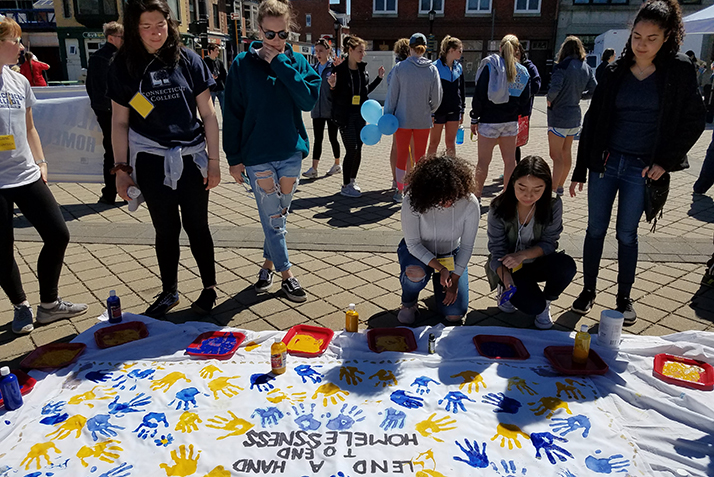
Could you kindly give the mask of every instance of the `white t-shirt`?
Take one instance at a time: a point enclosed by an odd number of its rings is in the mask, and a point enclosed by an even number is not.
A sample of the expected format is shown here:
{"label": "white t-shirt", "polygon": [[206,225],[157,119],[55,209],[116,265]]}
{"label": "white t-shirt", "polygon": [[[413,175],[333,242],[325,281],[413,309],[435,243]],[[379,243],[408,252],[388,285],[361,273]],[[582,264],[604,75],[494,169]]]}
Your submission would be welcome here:
{"label": "white t-shirt", "polygon": [[38,103],[29,82],[24,76],[11,70],[7,67],[3,67],[0,77],[0,136],[14,135],[15,150],[0,151],[0,189],[17,187],[33,183],[42,177],[40,169],[36,164],[28,143],[26,125],[26,110]]}

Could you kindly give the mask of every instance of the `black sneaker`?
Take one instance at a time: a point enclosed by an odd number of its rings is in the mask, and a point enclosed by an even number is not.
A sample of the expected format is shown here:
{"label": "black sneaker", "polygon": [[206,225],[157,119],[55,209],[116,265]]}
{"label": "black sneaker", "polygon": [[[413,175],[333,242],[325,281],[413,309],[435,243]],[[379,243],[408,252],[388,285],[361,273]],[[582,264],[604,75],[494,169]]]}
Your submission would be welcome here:
{"label": "black sneaker", "polygon": [[201,293],[199,297],[196,301],[191,304],[191,310],[200,315],[206,315],[210,313],[216,301],[217,295],[215,289],[211,288],[205,288]]}
{"label": "black sneaker", "polygon": [[281,287],[284,292],[289,300],[296,302],[305,302],[307,299],[306,293],[300,285],[298,281],[294,276],[282,281]]}
{"label": "black sneaker", "polygon": [[179,297],[176,291],[171,292],[163,291],[155,296],[156,300],[151,306],[146,309],[144,315],[149,317],[156,318],[161,317],[174,307],[179,304]]}
{"label": "black sneaker", "polygon": [[624,320],[624,326],[629,326],[634,324],[637,320],[637,315],[634,309],[632,300],[628,297],[622,297],[618,296],[616,300],[617,307],[616,308],[617,311],[623,314]]}
{"label": "black sneaker", "polygon": [[583,290],[573,303],[571,307],[571,310],[576,313],[583,315],[588,313],[592,308],[593,304],[596,294],[594,291],[587,289],[583,289]]}
{"label": "black sneaker", "polygon": [[273,275],[272,270],[261,268],[259,272],[258,280],[254,285],[255,291],[259,293],[263,293],[269,291],[273,283]]}

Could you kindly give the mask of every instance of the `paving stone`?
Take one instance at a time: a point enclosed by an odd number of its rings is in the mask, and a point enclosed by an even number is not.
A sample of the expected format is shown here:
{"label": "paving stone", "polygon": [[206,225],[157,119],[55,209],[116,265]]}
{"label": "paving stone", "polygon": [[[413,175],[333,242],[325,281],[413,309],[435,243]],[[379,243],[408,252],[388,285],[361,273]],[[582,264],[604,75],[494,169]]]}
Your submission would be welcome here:
{"label": "paving stone", "polygon": [[308,302],[295,307],[295,310],[309,319],[315,320],[316,319],[334,312],[339,309],[327,301],[319,300],[308,300]]}
{"label": "paving stone", "polygon": [[669,315],[664,318],[660,320],[657,324],[674,330],[699,330],[701,331],[706,329],[708,325],[707,323],[703,323],[700,321],[696,321],[692,320],[676,315]]}
{"label": "paving stone", "polygon": [[76,329],[69,322],[65,321],[61,325],[57,326],[36,327],[34,331],[30,335],[35,346],[43,346],[43,345],[59,341],[68,341],[77,335]]}

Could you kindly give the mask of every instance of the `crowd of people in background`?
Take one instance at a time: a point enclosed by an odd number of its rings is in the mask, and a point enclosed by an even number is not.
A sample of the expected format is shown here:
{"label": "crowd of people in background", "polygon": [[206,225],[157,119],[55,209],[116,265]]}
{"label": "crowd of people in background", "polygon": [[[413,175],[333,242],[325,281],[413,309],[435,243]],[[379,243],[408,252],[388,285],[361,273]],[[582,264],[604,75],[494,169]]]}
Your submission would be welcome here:
{"label": "crowd of people in background", "polygon": [[[534,97],[542,88],[542,77],[515,35],[504,35],[497,52],[484,58],[477,69],[469,126],[479,145],[475,168],[457,154],[457,136],[464,120],[466,100],[461,39],[445,36],[436,61],[426,59],[427,39],[421,32],[395,42],[396,65],[389,73],[384,111],[398,120],[390,157],[395,202],[402,203],[403,239],[397,249],[403,300],[397,319],[406,325],[416,322],[418,295],[432,278],[438,312],[451,322],[461,322],[468,308],[468,265],[482,212],[481,201],[494,149],[498,145],[504,164],[503,189],[488,207],[488,260],[484,271],[497,295],[497,307],[508,314],[518,310],[533,316],[536,328],[547,329],[553,325],[549,307],[573,280],[576,262],[557,247],[563,228],[565,185],[571,173],[573,141],[579,135],[577,158],[568,193],[573,198],[589,179],[583,289],[570,309],[585,315],[593,306],[603,245],[617,194],[618,288],[615,307],[630,325],[638,318],[630,295],[637,265],[637,233],[650,185],[688,166],[686,154],[705,128],[704,88],[710,71],[695,58],[678,53],[683,39],[682,12],[676,0],[647,0],[640,6],[622,55],[606,49],[596,71],[587,64],[582,40],[570,35],[561,45],[547,91],[548,143],[552,169],[542,157],[520,154],[527,142]],[[213,244],[208,225],[208,192],[220,182],[218,125],[214,100],[222,109],[223,147],[232,178],[251,185],[264,235],[263,258],[254,287],[259,294],[270,291],[275,273],[280,273],[282,290],[289,301],[304,302],[308,295],[293,273],[285,236],[290,207],[311,143],[301,115],[310,111],[314,135],[312,164],[301,176],[317,179],[326,126],[334,160],[326,175],[342,173],[341,195],[355,199],[362,195],[357,181],[362,155],[362,106],[386,75],[383,65],[371,79],[364,62],[366,42],[353,35],[343,39],[344,56],[334,57],[330,43],[323,39],[316,41],[314,66],[286,43],[296,15],[288,0],[263,0],[257,17],[261,39],[237,56],[226,73],[217,45],[210,45],[205,59],[181,45],[167,0],[128,2],[123,26],[113,22],[104,26],[107,44],[90,58],[87,91],[105,139],[105,183],[100,202],[113,206],[117,195],[134,209],[145,201],[156,233],[155,245],[162,289],[144,314],[159,318],[178,304],[179,232],[186,231],[204,288],[191,307],[199,315],[211,312],[217,298]],[[86,312],[86,305],[76,305],[57,298],[57,284],[69,235],[57,205],[46,185],[47,166],[30,111],[35,100],[30,86],[40,80],[43,63],[28,54],[21,68],[27,79],[5,67],[2,71],[3,86],[22,103],[11,122],[0,116],[3,134],[14,136],[16,147],[0,150],[0,221],[6,224],[0,237],[0,283],[15,307],[14,333],[30,333],[34,319],[13,257],[12,214],[15,203],[45,240],[39,260],[40,301],[36,321],[44,323]],[[18,24],[4,17],[0,23],[0,61],[7,66],[15,65],[23,50]],[[710,147],[694,193],[704,193],[714,182],[714,142]],[[583,120],[579,101],[593,98]]]}

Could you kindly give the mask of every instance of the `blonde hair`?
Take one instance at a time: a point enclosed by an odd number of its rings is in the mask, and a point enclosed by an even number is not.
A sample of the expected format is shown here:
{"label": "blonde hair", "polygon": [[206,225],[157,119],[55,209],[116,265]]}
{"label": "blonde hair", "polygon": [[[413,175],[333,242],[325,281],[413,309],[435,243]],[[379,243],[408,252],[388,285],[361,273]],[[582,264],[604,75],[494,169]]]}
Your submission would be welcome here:
{"label": "blonde hair", "polygon": [[21,36],[22,32],[21,28],[17,22],[10,17],[4,16],[0,24],[0,38],[10,37],[13,38],[17,38]]}
{"label": "blonde hair", "polygon": [[446,64],[446,57],[450,50],[455,49],[462,47],[462,41],[458,38],[447,35],[442,41],[440,47],[440,58],[442,63]]}
{"label": "blonde hair", "polygon": [[424,55],[427,49],[426,46],[422,45],[415,45],[417,46],[409,47],[413,50],[419,55],[421,56]]}
{"label": "blonde hair", "polygon": [[263,0],[259,6],[257,20],[259,24],[262,24],[263,19],[267,17],[284,17],[288,25],[288,29],[291,31],[296,31],[300,29],[296,21],[296,14],[289,0]]}
{"label": "blonde hair", "polygon": [[349,50],[353,50],[361,45],[366,47],[366,42],[362,39],[354,35],[344,36],[343,43],[343,47],[349,55]]}
{"label": "blonde hair", "polygon": [[517,72],[516,69],[516,61],[515,52],[519,50],[520,44],[518,39],[515,35],[509,34],[502,39],[500,43],[500,53],[505,62],[506,69],[507,81],[511,82],[515,81]]}

